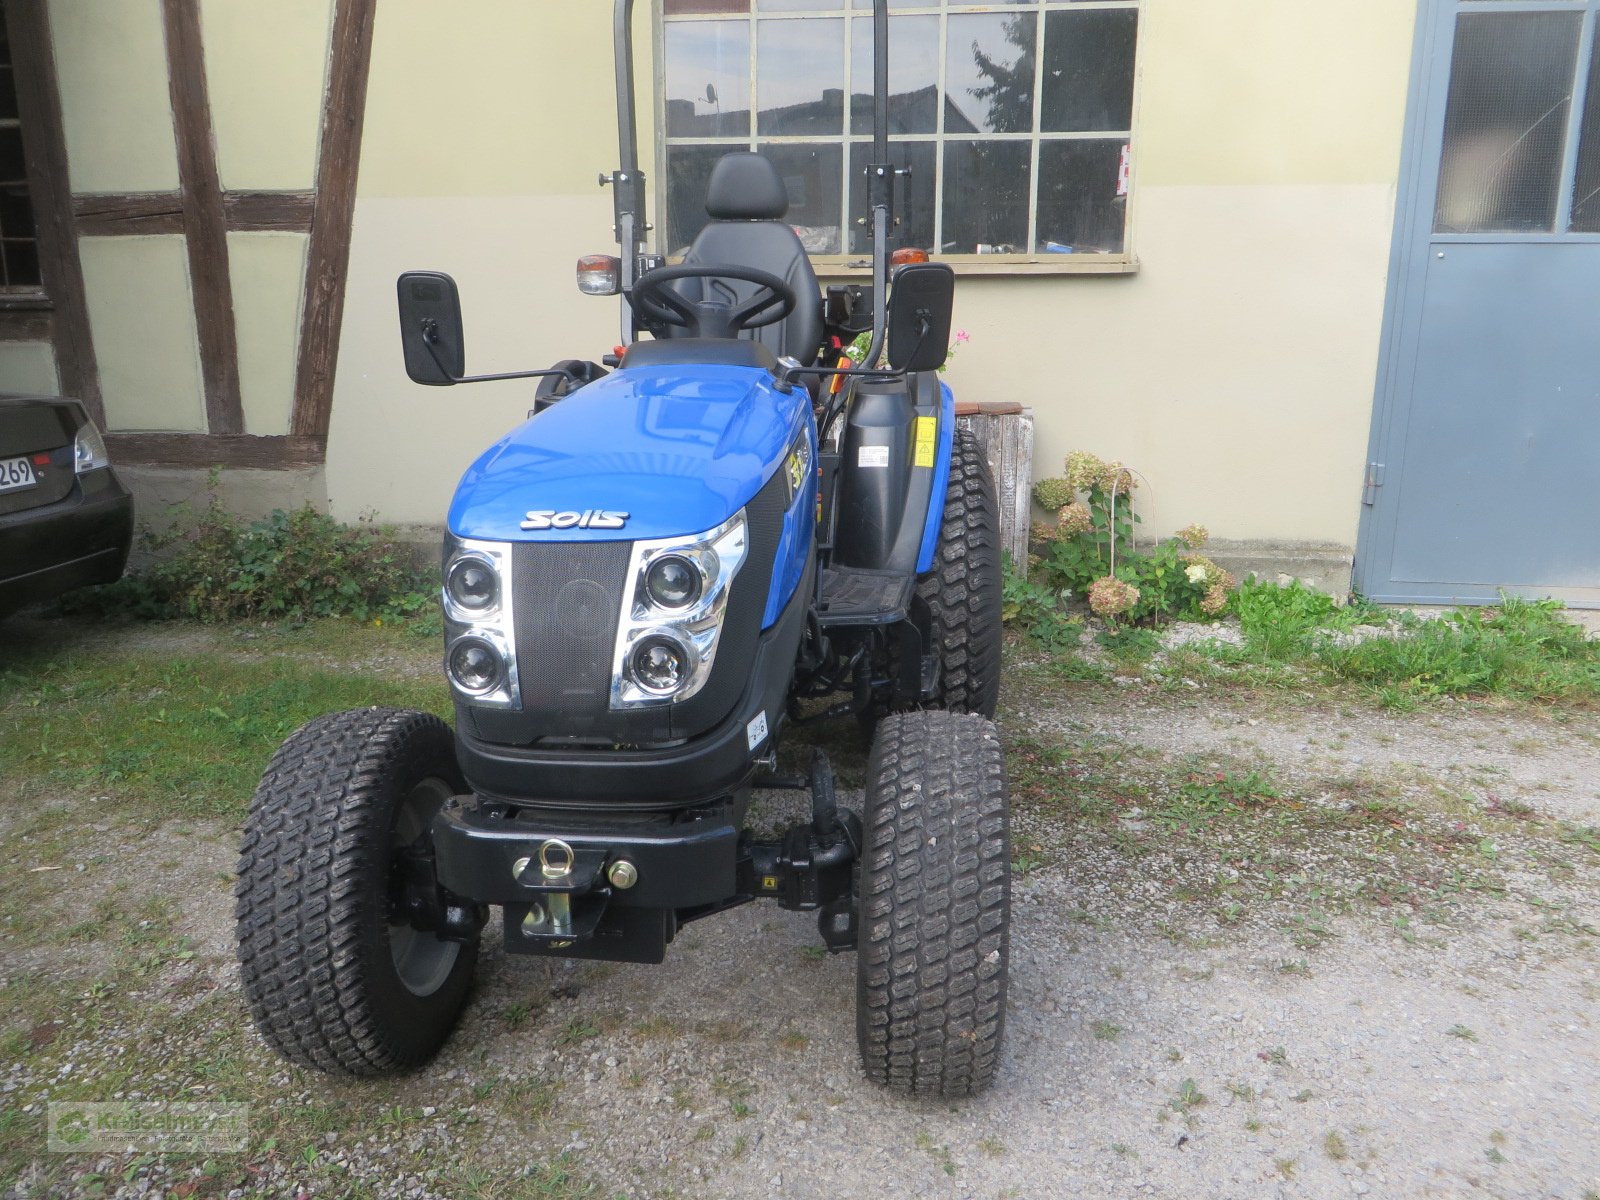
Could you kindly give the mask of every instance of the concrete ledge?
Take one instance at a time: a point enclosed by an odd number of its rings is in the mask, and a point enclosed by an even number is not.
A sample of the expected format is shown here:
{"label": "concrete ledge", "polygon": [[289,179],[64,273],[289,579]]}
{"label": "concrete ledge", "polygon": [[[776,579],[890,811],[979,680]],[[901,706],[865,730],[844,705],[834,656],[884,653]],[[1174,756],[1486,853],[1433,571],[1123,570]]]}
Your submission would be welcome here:
{"label": "concrete ledge", "polygon": [[1201,551],[1242,580],[1253,574],[1262,581],[1284,583],[1295,580],[1339,598],[1350,594],[1354,548],[1336,543],[1284,542],[1265,540],[1231,541],[1213,538]]}

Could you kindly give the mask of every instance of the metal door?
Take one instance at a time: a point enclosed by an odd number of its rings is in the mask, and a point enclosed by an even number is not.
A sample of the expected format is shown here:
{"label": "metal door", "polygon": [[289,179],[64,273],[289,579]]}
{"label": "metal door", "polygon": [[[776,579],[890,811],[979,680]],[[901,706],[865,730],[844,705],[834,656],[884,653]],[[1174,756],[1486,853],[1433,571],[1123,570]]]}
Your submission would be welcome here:
{"label": "metal door", "polygon": [[1559,597],[1576,606],[1600,608],[1600,41],[1595,37],[1600,0],[1423,0],[1390,287],[1356,567],[1356,587],[1374,600],[1441,603],[1493,601],[1499,592]]}

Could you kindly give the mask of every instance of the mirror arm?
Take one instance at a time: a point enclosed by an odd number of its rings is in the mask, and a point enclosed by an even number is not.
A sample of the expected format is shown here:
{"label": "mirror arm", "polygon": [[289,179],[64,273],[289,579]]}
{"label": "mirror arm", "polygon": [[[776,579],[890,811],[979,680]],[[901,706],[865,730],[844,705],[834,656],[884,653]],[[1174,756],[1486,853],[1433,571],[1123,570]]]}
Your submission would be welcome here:
{"label": "mirror arm", "polygon": [[425,319],[421,322],[423,342],[440,371],[447,379],[450,384],[472,383],[516,379],[562,376],[577,383],[578,375],[569,369],[557,368],[471,376],[456,376],[449,371],[435,348],[438,338],[437,323],[431,319]]}

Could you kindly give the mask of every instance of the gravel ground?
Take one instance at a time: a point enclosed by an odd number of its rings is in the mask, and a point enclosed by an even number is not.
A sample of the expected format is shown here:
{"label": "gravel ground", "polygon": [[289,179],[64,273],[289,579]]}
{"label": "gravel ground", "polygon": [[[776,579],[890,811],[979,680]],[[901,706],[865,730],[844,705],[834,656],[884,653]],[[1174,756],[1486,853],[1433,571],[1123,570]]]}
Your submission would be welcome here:
{"label": "gravel ground", "polygon": [[[1594,929],[1600,922],[1600,854],[1579,847],[1561,866],[1506,862],[1507,890],[1467,896],[1446,914],[1420,913],[1402,937],[1387,910],[1352,908],[1311,948],[1295,942],[1267,901],[1226,927],[1169,894],[1180,868],[1159,853],[1132,854],[1047,812],[1026,812],[1020,826],[1049,852],[1016,882],[1011,992],[1005,1058],[994,1091],[964,1105],[912,1103],[866,1084],[854,1064],[854,956],[825,956],[810,917],[754,905],[684,929],[661,967],[536,962],[485,945],[477,995],[440,1060],[410,1079],[350,1086],[282,1067],[249,1033],[234,969],[226,883],[235,835],[220,825],[98,830],[94,849],[173,903],[173,926],[192,938],[192,956],[155,968],[104,1021],[86,1020],[96,953],[71,944],[17,949],[0,934],[0,984],[54,970],[75,997],[38,1047],[0,1062],[1,1121],[37,1121],[40,1106],[64,1085],[143,1054],[117,1088],[162,1097],[180,1080],[326,1110],[319,1165],[253,1148],[249,1183],[218,1195],[342,1196],[356,1179],[378,1196],[579,1195],[473,1184],[477,1172],[504,1179],[526,1160],[557,1161],[605,1197],[1340,1197],[1600,1198],[1600,984]],[[1333,775],[1399,776],[1419,796],[1468,789],[1523,801],[1550,819],[1600,822],[1600,732],[1595,721],[1446,704],[1399,716],[1332,702],[1307,707],[1138,683],[1083,688],[1078,704],[1013,695],[1006,728],[1042,739],[1086,740],[1155,757],[1214,753],[1257,763],[1307,786]],[[57,841],[46,851],[0,827],[0,867],[15,876],[48,865],[47,904],[86,907],[96,882]],[[48,1195],[211,1195],[173,1189],[199,1169],[183,1159],[137,1165],[118,1157],[98,1163],[109,1184],[51,1183]],[[1529,937],[1526,895],[1560,910],[1567,933]],[[25,1145],[10,1166],[47,1160]]]}

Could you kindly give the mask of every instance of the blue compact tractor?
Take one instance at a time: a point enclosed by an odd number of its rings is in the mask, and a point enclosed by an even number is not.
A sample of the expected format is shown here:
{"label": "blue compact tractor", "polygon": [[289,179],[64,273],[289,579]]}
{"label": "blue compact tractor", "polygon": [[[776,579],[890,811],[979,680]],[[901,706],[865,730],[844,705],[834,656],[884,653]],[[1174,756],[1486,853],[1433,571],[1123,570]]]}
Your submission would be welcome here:
{"label": "blue compact tractor", "polygon": [[[947,355],[954,276],[946,264],[890,262],[896,177],[887,142],[887,0],[875,0],[876,135],[868,171],[873,282],[821,289],[787,213],[785,183],[761,154],[727,154],[709,177],[706,225],[677,265],[643,252],[645,182],[636,162],[630,0],[616,0],[618,104],[623,166],[609,175],[621,254],[580,260],[580,290],[623,297],[623,344],[619,354],[506,376],[466,376],[458,293],[448,275],[414,271],[398,280],[402,341],[409,378],[430,385],[537,376],[533,414],[469,467],[450,505],[443,555],[444,665],[455,703],[455,729],[426,713],[375,707],[325,716],[294,733],[266,768],[245,829],[236,900],[243,984],[260,1033],[289,1060],[338,1074],[370,1075],[416,1068],[437,1052],[468,999],[480,937],[498,906],[507,951],[540,956],[658,964],[683,925],[755,901],[815,912],[827,948],[857,953],[857,1031],[866,1075],[898,1091],[954,1098],[986,1088],[996,1068],[1006,1004],[1009,907],[1008,794],[994,716],[1001,665],[1001,582],[996,507],[989,470],[936,373]],[[776,749],[790,725],[848,713],[874,729],[861,812],[839,806],[827,756],[784,774]],[[762,788],[808,791],[811,817],[769,840],[745,827],[751,794]],[[870,330],[870,350],[851,364],[840,349]]]}

